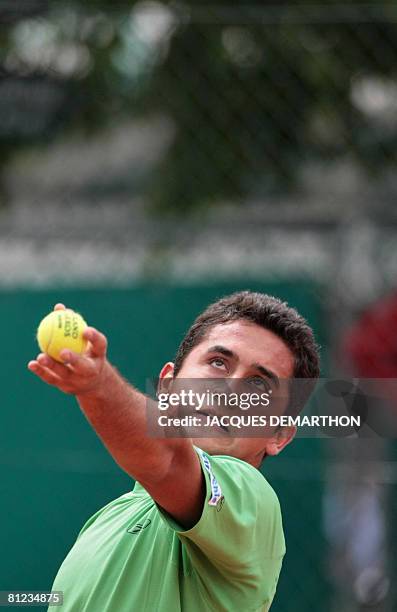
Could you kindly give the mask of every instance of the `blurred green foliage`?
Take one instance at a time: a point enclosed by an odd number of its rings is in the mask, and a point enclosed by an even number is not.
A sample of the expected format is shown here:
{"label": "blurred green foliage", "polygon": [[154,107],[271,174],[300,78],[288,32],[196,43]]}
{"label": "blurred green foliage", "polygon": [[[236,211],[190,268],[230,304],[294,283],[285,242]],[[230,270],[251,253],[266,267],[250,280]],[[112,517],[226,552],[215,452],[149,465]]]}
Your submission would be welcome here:
{"label": "blurred green foliage", "polygon": [[19,0],[18,4],[5,2],[0,10],[0,93],[11,92],[0,105],[0,163],[3,168],[14,151],[33,143],[48,142],[70,130],[88,134],[124,118],[160,113],[172,118],[176,134],[148,189],[154,210],[184,210],[220,201],[299,189],[299,168],[304,161],[354,160],[370,176],[376,177],[395,165],[397,147],[397,8],[391,4],[350,2],[346,4],[331,2],[310,6],[306,2],[280,3],[266,7],[240,1],[203,5],[199,1],[181,3],[63,0],[26,2]]}

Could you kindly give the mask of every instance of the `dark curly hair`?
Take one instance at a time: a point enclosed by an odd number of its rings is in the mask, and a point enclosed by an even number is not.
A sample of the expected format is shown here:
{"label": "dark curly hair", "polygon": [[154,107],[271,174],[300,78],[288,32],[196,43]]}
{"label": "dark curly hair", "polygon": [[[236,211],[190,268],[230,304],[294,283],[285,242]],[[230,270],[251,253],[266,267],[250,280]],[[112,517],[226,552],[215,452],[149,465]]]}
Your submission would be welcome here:
{"label": "dark curly hair", "polygon": [[186,357],[194,347],[198,345],[205,337],[208,331],[215,326],[238,320],[246,320],[256,324],[272,332],[284,341],[294,355],[295,363],[292,386],[290,388],[290,400],[288,412],[296,414],[302,409],[313,389],[320,374],[320,368],[319,347],[316,342],[312,330],[304,318],[293,308],[289,307],[287,303],[275,297],[265,294],[248,291],[241,291],[222,298],[210,305],[196,319],[186,334],[179,347],[174,362],[174,376],[178,374]]}

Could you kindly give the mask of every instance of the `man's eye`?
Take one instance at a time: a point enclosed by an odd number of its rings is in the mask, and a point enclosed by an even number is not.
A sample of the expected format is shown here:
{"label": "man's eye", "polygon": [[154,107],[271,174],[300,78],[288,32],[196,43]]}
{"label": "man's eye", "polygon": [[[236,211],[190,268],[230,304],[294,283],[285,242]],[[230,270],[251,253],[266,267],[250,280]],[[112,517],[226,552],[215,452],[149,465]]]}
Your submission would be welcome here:
{"label": "man's eye", "polygon": [[260,377],[254,377],[250,379],[249,378],[249,382],[253,384],[254,386],[263,390],[267,390],[269,389],[269,385],[266,380]]}
{"label": "man's eye", "polygon": [[210,364],[217,368],[226,368],[224,360],[220,358],[215,358],[210,361]]}

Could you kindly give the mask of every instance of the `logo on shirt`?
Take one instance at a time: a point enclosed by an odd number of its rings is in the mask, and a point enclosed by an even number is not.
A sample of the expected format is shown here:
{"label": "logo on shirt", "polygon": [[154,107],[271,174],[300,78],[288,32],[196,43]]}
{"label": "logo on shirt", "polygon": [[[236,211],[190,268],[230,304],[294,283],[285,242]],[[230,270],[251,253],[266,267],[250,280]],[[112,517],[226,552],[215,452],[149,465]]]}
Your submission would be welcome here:
{"label": "logo on shirt", "polygon": [[127,529],[127,532],[133,534],[139,534],[142,530],[147,528],[151,523],[151,519],[147,519],[142,523],[138,523],[131,527]]}
{"label": "logo on shirt", "polygon": [[211,493],[211,497],[209,501],[208,500],[208,505],[213,506],[217,506],[218,502],[222,499],[223,496],[221,488],[219,484],[212,471],[211,465],[209,460],[207,456],[200,450],[200,454],[202,458],[203,464],[208,473],[210,477]]}

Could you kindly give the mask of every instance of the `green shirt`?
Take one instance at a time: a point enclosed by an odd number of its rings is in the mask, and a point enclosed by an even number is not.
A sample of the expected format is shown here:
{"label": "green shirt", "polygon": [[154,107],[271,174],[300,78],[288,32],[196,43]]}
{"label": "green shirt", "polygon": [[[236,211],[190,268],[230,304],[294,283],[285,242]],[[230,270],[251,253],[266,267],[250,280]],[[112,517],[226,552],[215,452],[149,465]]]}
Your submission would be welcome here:
{"label": "green shirt", "polygon": [[64,591],[63,612],[231,612],[268,611],[274,596],[285,550],[280,507],[276,494],[259,471],[247,463],[230,456],[209,456],[196,448],[206,480],[206,494],[201,517],[194,527],[185,531],[161,509],[139,483],[135,484],[134,490],[109,503],[86,522],[57,574],[52,590]]}

